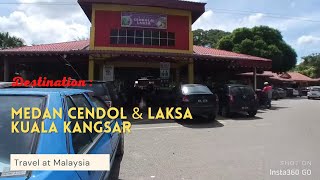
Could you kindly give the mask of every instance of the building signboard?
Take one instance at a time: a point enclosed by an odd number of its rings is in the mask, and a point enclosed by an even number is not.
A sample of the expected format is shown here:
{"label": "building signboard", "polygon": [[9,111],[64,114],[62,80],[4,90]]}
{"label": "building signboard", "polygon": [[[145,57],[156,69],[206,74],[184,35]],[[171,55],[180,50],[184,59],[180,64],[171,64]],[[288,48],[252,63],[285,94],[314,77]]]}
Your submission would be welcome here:
{"label": "building signboard", "polygon": [[160,78],[163,79],[169,79],[170,75],[170,62],[160,62]]}
{"label": "building signboard", "polygon": [[145,13],[129,12],[122,12],[121,15],[121,26],[124,27],[135,27],[146,28],[163,29],[167,29],[167,17],[166,15],[158,14]]}
{"label": "building signboard", "polygon": [[104,81],[114,81],[114,66],[108,65],[104,65],[103,77]]}

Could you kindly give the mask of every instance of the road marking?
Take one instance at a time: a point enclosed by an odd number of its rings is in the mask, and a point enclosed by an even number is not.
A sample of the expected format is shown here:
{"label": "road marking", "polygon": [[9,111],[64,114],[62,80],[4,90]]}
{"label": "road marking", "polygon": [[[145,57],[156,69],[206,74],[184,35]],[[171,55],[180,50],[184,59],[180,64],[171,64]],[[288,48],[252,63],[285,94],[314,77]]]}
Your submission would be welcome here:
{"label": "road marking", "polygon": [[161,129],[176,128],[180,128],[184,126],[179,125],[181,126],[168,126],[156,127],[152,127],[138,128],[132,128],[132,130],[142,130],[157,129]]}

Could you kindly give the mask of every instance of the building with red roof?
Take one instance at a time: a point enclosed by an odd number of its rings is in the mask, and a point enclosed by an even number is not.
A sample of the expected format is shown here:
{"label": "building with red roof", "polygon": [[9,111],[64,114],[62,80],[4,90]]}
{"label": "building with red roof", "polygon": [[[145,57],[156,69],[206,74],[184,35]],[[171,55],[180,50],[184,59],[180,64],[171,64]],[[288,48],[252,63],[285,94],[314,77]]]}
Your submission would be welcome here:
{"label": "building with red roof", "polygon": [[[281,86],[284,84],[288,84],[302,86],[306,86],[310,85],[315,84],[318,82],[318,79],[313,79],[300,73],[296,72],[275,73],[274,73],[270,71],[265,71],[262,73],[257,75],[260,80],[260,86],[262,86],[262,83],[265,81],[271,82],[271,83],[276,85]],[[251,72],[246,72],[248,73],[243,73],[239,74],[239,76],[252,78],[253,77],[253,73]]]}
{"label": "building with red roof", "polygon": [[[120,0],[78,0],[79,4],[91,23],[90,39],[86,40],[28,46],[10,49],[0,50],[0,57],[3,64],[0,75],[0,79],[7,81],[23,70],[29,72],[29,78],[40,76],[52,76],[52,78],[61,78],[61,76],[75,76],[74,68],[79,73],[82,79],[96,79],[112,81],[121,81],[117,83],[132,82],[142,76],[154,76],[172,82],[202,83],[210,79],[224,79],[229,78],[229,74],[235,74],[245,72],[255,72],[271,69],[271,60],[253,56],[193,45],[192,25],[205,11],[205,3],[171,0],[134,0],[130,1]],[[112,74],[105,73],[111,69]]]}

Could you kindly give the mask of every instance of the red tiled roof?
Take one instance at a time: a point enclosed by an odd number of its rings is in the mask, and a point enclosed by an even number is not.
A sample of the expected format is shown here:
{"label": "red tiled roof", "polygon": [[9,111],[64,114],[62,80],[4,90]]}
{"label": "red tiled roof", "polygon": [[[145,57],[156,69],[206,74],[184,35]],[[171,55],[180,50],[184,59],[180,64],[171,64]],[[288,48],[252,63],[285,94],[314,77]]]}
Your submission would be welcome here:
{"label": "red tiled roof", "polygon": [[288,72],[288,74],[292,77],[290,78],[296,81],[313,81],[315,80],[309,77],[304,75],[297,72]]}
{"label": "red tiled roof", "polygon": [[65,51],[80,50],[84,50],[88,48],[89,44],[89,40],[83,40],[79,41],[74,41],[57,43],[49,44],[44,44],[29,46],[20,47],[16,48],[0,50],[0,52],[3,51],[12,51],[31,52],[43,52],[50,51],[54,52]]}
{"label": "red tiled roof", "polygon": [[249,55],[242,54],[228,51],[216,49],[199,46],[195,46],[193,47],[194,53],[202,55],[210,55],[216,57],[225,57],[239,59],[257,60],[262,61],[270,61],[269,59],[261,58],[262,57],[257,57]]}
{"label": "red tiled roof", "polygon": [[[270,77],[270,79],[278,80],[283,81],[294,81],[309,82],[318,81],[315,79],[313,79],[297,72],[289,72],[280,74],[274,73],[270,71],[264,71],[264,73],[259,76],[266,76]],[[249,76],[253,76],[253,73],[251,72],[247,72],[249,73],[243,73],[239,75]]]}
{"label": "red tiled roof", "polygon": [[[5,51],[10,52],[14,51],[27,52],[38,52],[51,51],[53,52],[62,51],[83,50],[88,49],[89,45],[89,40],[83,40],[79,41],[74,41],[57,43],[49,44],[44,44],[31,46],[27,46],[9,49],[1,50],[0,51]],[[193,49],[195,54],[198,55],[205,55],[220,58],[241,59],[255,60],[264,61],[270,61],[270,60],[263,58],[248,55],[236,53],[228,51],[210,48],[203,47],[199,46],[194,46]]]}
{"label": "red tiled roof", "polygon": [[84,40],[80,41],[75,41],[58,43],[37,45],[31,46],[27,46],[16,48],[10,49],[0,50],[0,55],[13,55],[40,54],[56,54],[62,53],[66,54],[71,53],[71,54],[75,53],[80,55],[86,55],[100,53],[119,54],[119,53],[131,55],[136,54],[147,54],[145,55],[157,54],[165,56],[170,56],[192,58],[199,59],[214,60],[218,61],[222,59],[227,60],[236,61],[231,66],[250,67],[262,67],[267,70],[271,68],[271,60],[263,58],[242,54],[221,50],[209,48],[198,46],[194,46],[194,54],[184,54],[164,53],[160,53],[136,52],[104,51],[99,51],[89,50],[89,40]]}
{"label": "red tiled roof", "polygon": [[[274,75],[275,74],[270,71],[263,71],[265,72],[261,74],[257,73],[257,76],[266,77],[273,77]],[[253,72],[246,72],[248,73],[242,73],[238,75],[245,76],[253,76]]]}

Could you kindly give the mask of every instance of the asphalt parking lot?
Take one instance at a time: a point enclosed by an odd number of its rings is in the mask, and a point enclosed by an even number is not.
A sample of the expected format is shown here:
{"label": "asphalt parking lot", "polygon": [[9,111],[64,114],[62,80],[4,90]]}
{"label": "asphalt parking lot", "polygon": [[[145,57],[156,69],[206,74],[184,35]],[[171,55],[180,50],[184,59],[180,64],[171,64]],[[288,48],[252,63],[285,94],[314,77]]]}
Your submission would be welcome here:
{"label": "asphalt parking lot", "polygon": [[[320,100],[310,100],[298,98],[273,101],[273,106],[271,110],[262,110],[253,118],[249,118],[243,115],[237,115],[230,119],[218,117],[216,122],[211,123],[186,121],[181,122],[169,121],[140,121],[132,126],[132,133],[125,136],[125,153],[122,159],[116,162],[112,175],[113,179],[169,179],[191,179],[234,180],[287,179],[320,180]],[[285,171],[291,175],[283,175]]]}

